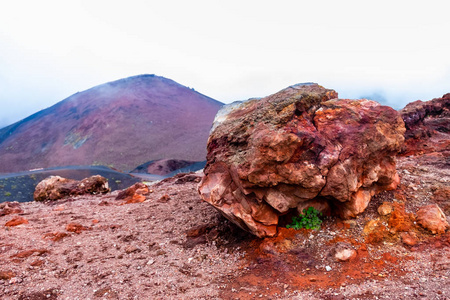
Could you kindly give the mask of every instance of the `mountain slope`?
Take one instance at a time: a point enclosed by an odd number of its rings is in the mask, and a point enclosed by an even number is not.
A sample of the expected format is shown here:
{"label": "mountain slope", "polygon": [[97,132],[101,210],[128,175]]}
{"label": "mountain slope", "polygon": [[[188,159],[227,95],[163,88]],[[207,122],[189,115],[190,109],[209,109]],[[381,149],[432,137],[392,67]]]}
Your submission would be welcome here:
{"label": "mountain slope", "polygon": [[124,170],[129,170],[147,161],[164,158],[169,158],[199,161],[204,160],[206,155],[206,143],[214,117],[222,103],[196,92],[169,79],[152,75],[140,75],[103,84],[83,92],[77,93],[62,101],[25,119],[0,130],[0,172],[13,172],[57,166],[70,165],[104,164]]}

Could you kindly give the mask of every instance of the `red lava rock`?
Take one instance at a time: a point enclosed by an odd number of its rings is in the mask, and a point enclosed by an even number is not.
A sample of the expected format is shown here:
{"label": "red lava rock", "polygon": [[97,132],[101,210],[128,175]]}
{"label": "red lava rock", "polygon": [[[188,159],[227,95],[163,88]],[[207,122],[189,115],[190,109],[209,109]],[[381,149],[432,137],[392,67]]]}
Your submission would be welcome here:
{"label": "red lava rock", "polygon": [[392,203],[393,211],[390,216],[388,223],[389,229],[389,231],[393,233],[400,232],[407,232],[412,228],[413,224],[411,220],[411,216],[405,212],[405,208],[404,204],[398,203]]}
{"label": "red lava rock", "polygon": [[140,203],[144,202],[146,200],[146,196],[136,194],[130,197],[126,198],[126,200],[122,203],[120,204],[125,204]]}
{"label": "red lava rock", "polygon": [[53,233],[48,233],[44,234],[43,238],[46,239],[52,240],[53,241],[57,241],[61,240],[65,237],[69,236],[70,235],[64,232],[51,232]]}
{"label": "red lava rock", "polygon": [[0,217],[5,215],[14,214],[18,214],[23,213],[23,211],[20,207],[20,204],[17,202],[2,202],[4,203],[0,203]]}
{"label": "red lava rock", "polygon": [[73,232],[78,234],[85,230],[89,229],[78,223],[70,223],[66,226],[66,230],[70,232]]}
{"label": "red lava rock", "polygon": [[406,245],[411,246],[415,246],[419,241],[415,233],[411,232],[402,232],[400,235],[402,242]]}
{"label": "red lava rock", "polygon": [[10,227],[17,226],[23,224],[28,224],[28,220],[26,218],[22,217],[16,217],[5,223],[5,226]]}
{"label": "red lava rock", "polygon": [[89,194],[106,193],[110,191],[108,184],[107,179],[99,175],[95,175],[79,181],[76,180],[63,178],[59,176],[51,176],[43,180],[36,186],[34,194],[34,200],[36,201],[57,200],[65,197],[78,195]]}
{"label": "red lava rock", "polygon": [[120,191],[116,198],[116,200],[124,200],[123,204],[138,203],[144,202],[146,199],[145,195],[148,195],[150,192],[148,186],[143,183],[139,182],[124,190]]}
{"label": "red lava rock", "polygon": [[30,266],[36,267],[41,266],[43,265],[45,261],[41,259],[37,259],[39,260],[36,260],[30,263]]}
{"label": "red lava rock", "polygon": [[12,271],[11,271],[0,271],[0,280],[8,280],[16,276],[15,275]]}
{"label": "red lava rock", "polygon": [[186,235],[188,236],[186,237],[198,237],[198,236],[206,234],[207,231],[213,228],[213,225],[209,224],[205,224],[207,225],[202,225],[196,226],[188,230]]}
{"label": "red lava rock", "polygon": [[370,220],[365,226],[363,230],[363,232],[366,236],[365,241],[369,244],[377,244],[383,241],[388,233],[387,229],[386,228],[382,223],[380,220]]}
{"label": "red lava rock", "polygon": [[46,253],[48,253],[48,250],[44,249],[29,249],[31,250],[26,250],[19,252],[14,255],[11,256],[11,258],[16,258],[23,259],[28,257],[36,253],[37,253],[38,256],[40,256]]}
{"label": "red lava rock", "polygon": [[164,203],[170,200],[170,196],[166,194],[162,196],[158,201],[158,202],[163,203]]}
{"label": "red lava rock", "polygon": [[446,219],[445,215],[439,207],[433,203],[432,205],[427,205],[420,208],[416,214],[417,216],[417,223],[434,234],[444,233],[450,226]]}
{"label": "red lava rock", "polygon": [[199,191],[203,199],[212,205],[231,221],[246,230],[260,237],[275,236],[279,218],[311,200],[323,202],[334,208],[333,213],[345,218],[352,218],[363,212],[374,194],[387,189],[394,189],[399,182],[394,157],[401,148],[404,138],[404,124],[399,114],[393,109],[368,100],[337,99],[337,93],[316,84],[304,84],[289,87],[275,94],[259,100],[251,100],[226,106],[217,114],[208,142],[207,164],[204,170],[205,175],[199,186]]}

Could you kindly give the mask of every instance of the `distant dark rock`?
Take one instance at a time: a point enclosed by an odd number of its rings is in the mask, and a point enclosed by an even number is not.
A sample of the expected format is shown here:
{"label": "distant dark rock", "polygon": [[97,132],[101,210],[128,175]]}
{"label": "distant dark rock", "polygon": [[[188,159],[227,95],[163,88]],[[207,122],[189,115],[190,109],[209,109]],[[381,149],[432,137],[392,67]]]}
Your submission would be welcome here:
{"label": "distant dark rock", "polygon": [[180,172],[187,172],[196,171],[201,169],[206,165],[206,161],[201,162],[191,161],[172,159],[162,159],[158,160],[153,160],[139,166],[129,173],[145,173],[159,175],[169,175],[169,174],[177,171]]}
{"label": "distant dark rock", "polygon": [[400,111],[400,113],[405,123],[406,130],[405,137],[405,145],[401,154],[408,155],[421,154],[433,152],[441,152],[450,151],[450,92],[440,98],[436,98],[432,100],[424,102],[419,100],[408,104]]}
{"label": "distant dark rock", "polygon": [[207,139],[215,114],[223,104],[166,78],[152,75],[140,75],[103,84],[82,92],[77,93],[54,105],[0,130],[0,173],[7,173],[25,171],[32,169],[72,165],[105,165],[128,171],[143,162],[162,158],[192,161],[205,161]]}

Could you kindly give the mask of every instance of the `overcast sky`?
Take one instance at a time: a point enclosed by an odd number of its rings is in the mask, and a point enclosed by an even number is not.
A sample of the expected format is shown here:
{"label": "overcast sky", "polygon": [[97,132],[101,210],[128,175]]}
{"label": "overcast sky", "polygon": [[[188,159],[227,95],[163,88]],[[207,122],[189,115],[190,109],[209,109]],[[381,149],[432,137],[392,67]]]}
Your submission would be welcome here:
{"label": "overcast sky", "polygon": [[266,96],[290,85],[301,82],[315,82],[337,91],[341,98],[371,97],[397,108],[417,99],[428,100],[450,92],[450,20],[446,1],[405,1],[401,0],[355,1],[299,1],[249,1],[243,0],[209,1],[148,1],[143,0],[109,1],[13,0],[0,3],[0,128],[54,104],[75,93],[109,81],[140,74],[154,74],[169,78],[225,103],[255,97]]}

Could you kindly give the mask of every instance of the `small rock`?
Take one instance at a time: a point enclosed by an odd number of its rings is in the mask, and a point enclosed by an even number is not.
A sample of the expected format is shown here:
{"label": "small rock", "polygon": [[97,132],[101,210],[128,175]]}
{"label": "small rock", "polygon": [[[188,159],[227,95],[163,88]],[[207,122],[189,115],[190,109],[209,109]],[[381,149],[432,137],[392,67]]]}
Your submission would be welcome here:
{"label": "small rock", "polygon": [[167,253],[163,250],[157,250],[156,253],[157,256],[164,255]]}
{"label": "small rock", "polygon": [[23,282],[21,281],[23,280],[19,277],[14,277],[10,279],[9,284],[14,284]]}
{"label": "small rock", "polygon": [[158,201],[158,202],[163,203],[165,203],[169,201],[170,200],[170,196],[166,194],[162,196]]}
{"label": "small rock", "polygon": [[10,227],[17,226],[23,224],[28,224],[28,220],[26,218],[22,217],[16,217],[5,223],[5,226]]}
{"label": "small rock", "polygon": [[326,266],[325,268],[327,272],[331,271],[333,269],[329,266]]}
{"label": "small rock", "polygon": [[83,230],[87,230],[88,228],[78,223],[70,223],[66,226],[66,230],[70,232],[73,232],[78,234],[82,232]]}
{"label": "small rock", "polygon": [[420,208],[417,213],[417,223],[434,234],[444,233],[450,226],[446,219],[445,215],[439,207],[439,206],[434,204],[432,205],[427,205]]}
{"label": "small rock", "polygon": [[400,235],[402,241],[405,245],[412,246],[416,245],[418,243],[418,239],[415,233],[411,232],[402,232]]}
{"label": "small rock", "polygon": [[43,235],[43,239],[48,239],[54,241],[58,241],[69,235],[67,233],[59,232],[51,232]]}
{"label": "small rock", "polygon": [[116,200],[123,200],[123,204],[138,203],[144,202],[146,199],[146,197],[144,197],[150,193],[150,191],[147,185],[143,183],[139,182],[124,190],[120,191],[116,198]]}
{"label": "small rock", "polygon": [[15,276],[15,274],[11,271],[0,271],[0,280],[9,280]]}
{"label": "small rock", "polygon": [[141,251],[138,247],[134,246],[130,246],[126,248],[125,251],[128,254],[136,252],[140,252]]}
{"label": "small rock", "polygon": [[356,251],[353,249],[342,249],[338,251],[337,251],[335,255],[335,258],[340,261],[347,261],[356,256]]}
{"label": "small rock", "polygon": [[379,206],[377,210],[380,215],[383,216],[389,215],[392,211],[392,205],[388,202],[384,202],[383,204]]}
{"label": "small rock", "polygon": [[378,227],[380,226],[380,220],[376,219],[368,221],[364,227],[363,232],[364,234],[368,234],[372,232]]}
{"label": "small rock", "polygon": [[213,224],[206,224],[204,225],[200,225],[193,227],[186,232],[188,238],[189,237],[197,237],[203,235],[209,230],[213,227]]}

